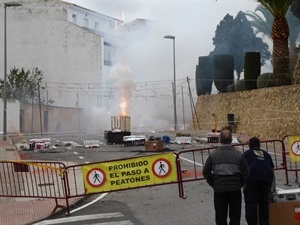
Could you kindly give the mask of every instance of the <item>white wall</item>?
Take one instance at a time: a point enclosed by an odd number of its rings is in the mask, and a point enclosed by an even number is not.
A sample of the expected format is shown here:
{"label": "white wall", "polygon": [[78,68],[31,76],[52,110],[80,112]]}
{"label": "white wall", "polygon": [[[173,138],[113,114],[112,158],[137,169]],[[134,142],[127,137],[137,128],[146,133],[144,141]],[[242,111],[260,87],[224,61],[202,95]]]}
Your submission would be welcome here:
{"label": "white wall", "polygon": [[[92,32],[102,37],[102,72],[101,87],[106,90],[111,88],[111,81],[109,76],[112,66],[104,63],[105,60],[108,60],[106,56],[111,55],[112,56],[111,61],[112,65],[116,61],[116,50],[121,47],[119,46],[124,44],[124,40],[120,37],[119,30],[119,26],[124,23],[123,21],[101,14],[88,9],[83,8],[79,6],[72,4],[68,6],[68,21],[77,25],[81,27],[85,27],[92,30]],[[109,47],[105,46],[104,42],[108,43],[112,46]]]}
{"label": "white wall", "polygon": [[[68,3],[63,2],[56,0],[49,1],[43,0],[27,0],[22,2],[22,6],[14,8],[7,8],[7,63],[8,73],[12,67],[31,69],[36,67],[42,71],[44,75],[42,86],[47,86],[47,91],[42,92],[42,97],[55,100],[53,105],[69,107],[83,107],[93,105],[97,105],[99,100],[98,91],[94,87],[90,88],[92,84],[101,82],[102,74],[102,41],[101,37],[67,21],[67,13]],[[0,70],[3,71],[3,57],[1,54],[0,63]],[[0,37],[1,48],[3,48],[3,34]],[[0,8],[0,17],[3,18],[3,7]],[[0,23],[0,30],[3,30],[3,23]],[[5,0],[0,0],[2,4]]]}
{"label": "white wall", "polygon": [[[20,131],[20,103],[17,101],[9,101],[8,99],[7,104],[7,133],[19,133]],[[4,99],[0,98],[0,130],[2,134],[3,132],[3,108],[4,108],[3,104],[3,100]]]}

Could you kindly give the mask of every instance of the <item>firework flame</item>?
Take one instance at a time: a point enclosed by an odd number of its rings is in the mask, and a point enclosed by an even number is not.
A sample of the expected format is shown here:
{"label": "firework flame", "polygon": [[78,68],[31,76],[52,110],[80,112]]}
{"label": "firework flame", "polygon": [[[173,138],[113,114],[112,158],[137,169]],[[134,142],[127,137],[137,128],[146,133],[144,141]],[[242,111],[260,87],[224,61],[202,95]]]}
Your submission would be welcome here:
{"label": "firework flame", "polygon": [[116,66],[112,68],[110,75],[110,77],[113,83],[113,85],[118,92],[120,99],[120,114],[121,116],[125,116],[129,114],[130,102],[132,96],[132,92],[135,88],[136,84],[133,80],[133,74],[129,67],[125,66],[121,64],[117,64]]}
{"label": "firework flame", "polygon": [[121,116],[127,116],[127,103],[126,98],[122,97],[121,96],[121,101],[120,105],[121,111]]}

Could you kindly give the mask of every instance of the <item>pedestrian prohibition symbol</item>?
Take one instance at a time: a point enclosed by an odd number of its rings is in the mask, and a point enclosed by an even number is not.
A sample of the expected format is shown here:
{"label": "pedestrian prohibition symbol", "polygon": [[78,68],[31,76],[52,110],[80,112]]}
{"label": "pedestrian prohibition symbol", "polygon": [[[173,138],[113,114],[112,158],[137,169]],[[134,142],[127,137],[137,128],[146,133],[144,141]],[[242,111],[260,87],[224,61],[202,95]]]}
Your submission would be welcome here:
{"label": "pedestrian prohibition symbol", "polygon": [[158,158],[160,159],[155,160],[152,166],[152,170],[154,175],[161,178],[164,177],[168,176],[171,170],[171,166],[169,161],[163,158]]}
{"label": "pedestrian prohibition symbol", "polygon": [[289,153],[291,163],[292,162],[300,162],[300,135],[295,135],[297,136],[288,136]]}
{"label": "pedestrian prohibition symbol", "polygon": [[102,186],[105,182],[106,178],[105,172],[102,169],[98,168],[94,168],[90,170],[89,170],[86,176],[86,179],[90,186],[94,187],[95,188]]}
{"label": "pedestrian prohibition symbol", "polygon": [[300,156],[300,142],[299,141],[295,141],[292,145],[292,151],[294,155],[299,156]]}

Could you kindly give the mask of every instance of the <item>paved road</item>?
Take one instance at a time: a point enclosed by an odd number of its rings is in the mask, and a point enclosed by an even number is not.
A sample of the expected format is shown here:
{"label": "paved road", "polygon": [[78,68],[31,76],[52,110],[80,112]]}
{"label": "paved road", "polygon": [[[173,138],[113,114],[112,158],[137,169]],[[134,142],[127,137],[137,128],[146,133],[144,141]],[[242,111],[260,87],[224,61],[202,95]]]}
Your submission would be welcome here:
{"label": "paved road", "polygon": [[[184,191],[186,199],[179,198],[178,188],[176,184],[157,186],[113,192],[109,193],[99,201],[71,215],[72,220],[78,216],[86,215],[84,222],[78,224],[96,224],[105,221],[108,223],[113,221],[117,224],[121,225],[123,223],[139,225],[164,225],[168,224],[179,225],[185,224],[192,225],[205,225],[214,223],[213,192],[211,188],[203,181],[188,182],[184,184]],[[79,163],[96,162],[152,154],[144,151],[144,146],[136,146],[126,147],[118,145],[104,145],[97,148],[90,149],[69,147],[61,147],[52,153],[48,152],[24,151],[20,153],[27,159],[70,161]],[[176,152],[184,149],[205,147],[203,144],[196,143],[184,146],[178,145],[170,145],[170,149]],[[57,141],[70,140],[82,144],[84,139],[95,139],[96,137],[88,136],[90,137],[56,137]],[[281,188],[287,188],[284,184],[283,176],[278,176],[278,186]],[[105,219],[101,218],[105,213],[116,213]],[[244,209],[243,212],[241,225],[246,225],[244,217]],[[99,219],[91,219],[91,215],[97,215]],[[58,224],[70,224],[70,222],[64,221]],[[185,160],[184,165],[187,166],[189,162]],[[87,201],[92,201],[92,198]]]}
{"label": "paved road", "polygon": [[[185,199],[179,198],[178,188],[176,184],[150,187],[109,193],[98,202],[91,205],[86,208],[71,215],[70,219],[75,220],[72,218],[81,215],[86,215],[84,224],[100,223],[102,221],[115,221],[115,224],[131,223],[137,225],[170,224],[177,225],[187,224],[191,225],[195,224],[212,224],[214,215],[212,205],[212,201],[209,197],[212,193],[209,187],[203,182],[194,182],[186,185],[185,189],[187,198]],[[20,151],[21,154],[25,159],[46,160],[73,161],[78,163],[95,162],[138,156],[150,155],[154,152],[145,152],[145,146],[134,146],[126,147],[122,145],[104,145],[97,148],[90,149],[71,147],[58,147],[56,151],[51,152],[33,151]],[[63,137],[55,138],[54,142],[73,141],[82,144],[84,139],[91,140],[97,137]],[[177,152],[184,149],[200,147],[198,142],[191,145],[183,145],[171,144],[168,146],[170,151]],[[107,218],[91,219],[91,215],[103,216],[103,213],[116,213],[121,216]],[[61,216],[64,220],[60,224],[68,224],[68,218]],[[44,224],[51,224],[51,221],[45,221]],[[92,198],[87,201],[92,201]]]}
{"label": "paved road", "polygon": [[[52,225],[50,224],[67,225],[71,224],[74,225],[83,225],[81,224],[90,225],[96,225],[94,224],[103,225],[142,225],[133,215],[129,208],[125,205],[123,203],[111,201],[98,201],[87,207],[81,208],[82,206],[79,206],[72,211],[71,212],[71,216],[67,216],[64,214],[59,215],[57,214],[47,219],[40,222],[33,224],[36,225]],[[99,198],[99,196],[93,196],[87,201],[83,203],[83,207],[88,203],[92,203],[95,197]]]}
{"label": "paved road", "polygon": [[[25,159],[38,160],[54,160],[74,162],[78,163],[97,162],[116,159],[152,154],[158,152],[145,152],[145,146],[131,146],[117,145],[107,144],[105,138],[95,135],[77,135],[67,136],[62,135],[58,136],[46,136],[51,139],[51,143],[59,145],[55,150],[51,150],[47,151],[43,150],[39,151],[38,150],[32,151],[20,151],[21,156]],[[68,146],[62,146],[64,142],[76,143],[83,146],[84,140],[99,140],[104,144],[101,144],[99,148],[88,148]],[[194,143],[191,145],[183,145],[171,144],[167,146],[170,150],[175,152],[186,148],[190,148],[199,147],[199,143]],[[27,140],[34,139],[39,137],[32,136],[25,139]]]}

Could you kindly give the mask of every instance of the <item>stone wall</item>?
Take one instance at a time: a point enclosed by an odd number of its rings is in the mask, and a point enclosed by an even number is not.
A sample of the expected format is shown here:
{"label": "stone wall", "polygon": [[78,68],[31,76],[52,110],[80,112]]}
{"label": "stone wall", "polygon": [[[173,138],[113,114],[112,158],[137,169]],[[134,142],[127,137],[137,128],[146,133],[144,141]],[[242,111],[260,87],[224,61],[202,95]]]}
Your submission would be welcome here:
{"label": "stone wall", "polygon": [[199,96],[197,100],[195,113],[193,123],[193,129],[198,130],[210,130],[214,129],[214,121],[213,112],[217,117],[217,123],[219,129],[228,125],[227,114],[234,114],[234,132],[251,136],[278,138],[281,138],[286,135],[295,135],[300,133],[300,85],[291,85],[287,86],[267,88],[238,92]]}

